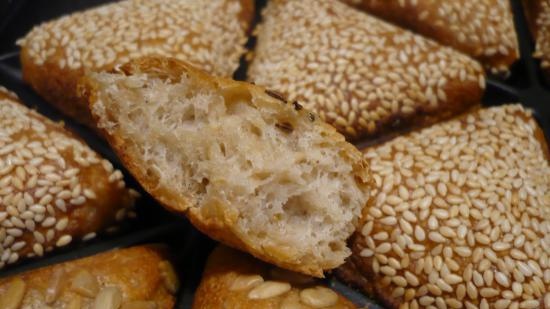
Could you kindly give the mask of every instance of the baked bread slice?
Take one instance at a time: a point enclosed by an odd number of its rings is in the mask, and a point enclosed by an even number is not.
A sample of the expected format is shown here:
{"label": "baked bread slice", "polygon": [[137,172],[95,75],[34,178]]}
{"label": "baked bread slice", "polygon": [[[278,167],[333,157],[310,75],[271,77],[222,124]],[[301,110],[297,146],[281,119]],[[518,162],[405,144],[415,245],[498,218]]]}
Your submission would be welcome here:
{"label": "baked bread slice", "polygon": [[495,75],[506,77],[510,74],[510,67],[520,56],[517,36],[514,23],[514,18],[509,0],[417,0],[413,1],[393,0],[340,0],[353,5],[367,12],[432,39],[440,43],[457,49],[480,61],[488,71]]}
{"label": "baked bread slice", "polygon": [[547,81],[550,81],[550,2],[545,0],[523,0],[524,9],[528,22],[531,33],[535,42],[535,51],[533,55],[536,58],[540,59],[541,63],[541,68]]}
{"label": "baked bread slice", "polygon": [[281,269],[259,261],[251,256],[224,246],[218,246],[212,253],[207,262],[200,285],[195,293],[192,309],[208,309],[229,308],[252,309],[258,308],[267,309],[289,309],[293,308],[302,309],[324,308],[331,309],[353,309],[358,308],[348,300],[327,287],[321,282],[311,277]]}
{"label": "baked bread slice", "polygon": [[351,241],[353,254],[339,274],[347,281],[353,282],[368,293],[377,297],[389,308],[550,308],[550,170],[548,148],[544,136],[531,114],[519,105],[504,105],[480,110],[366,150],[376,184],[375,194],[367,206],[365,220]]}
{"label": "baked bread slice", "polygon": [[227,0],[213,1],[191,0],[124,0],[75,13],[35,26],[25,37],[17,42],[21,47],[21,61],[24,80],[40,95],[62,112],[82,123],[94,127],[87,108],[87,103],[77,96],[76,87],[78,81],[88,70],[109,70],[132,59],[147,55],[169,56],[186,61],[215,75],[231,77],[238,66],[241,55],[245,52],[244,45],[247,40],[247,35],[254,13],[254,2],[250,0]]}
{"label": "baked bread slice", "polygon": [[369,196],[370,175],[362,154],[331,127],[297,103],[288,102],[277,94],[256,85],[210,76],[177,59],[147,57],[127,63],[114,73],[91,73],[83,82],[84,96],[89,97],[90,109],[100,128],[125,165],[149,193],[169,209],[187,215],[195,226],[213,238],[249,252],[259,258],[284,268],[320,277],[324,271],[340,265],[349,254],[345,241],[352,232]]}
{"label": "baked bread slice", "polygon": [[117,224],[133,212],[133,205],[137,192],[127,188],[120,171],[114,169],[111,163],[101,157],[80,140],[64,128],[62,124],[55,123],[23,105],[15,95],[0,86],[0,268],[25,258],[42,256],[48,252],[82,240],[93,238],[97,233]]}
{"label": "baked bread slice", "polygon": [[163,249],[153,246],[139,246],[126,249],[119,249],[92,256],[45,267],[6,278],[0,279],[0,308],[7,309],[40,308],[64,308],[69,309],[80,308],[103,309],[170,309],[174,308],[175,299],[174,295],[178,286],[178,278]]}
{"label": "baked bread slice", "polygon": [[356,10],[338,1],[326,0],[274,0],[268,2],[261,25],[256,29],[257,43],[248,71],[248,80],[278,91],[288,96],[289,100],[298,100],[351,140],[380,137],[385,138],[405,129],[424,126],[453,116],[480,102],[485,86],[484,72],[479,63],[460,53]]}

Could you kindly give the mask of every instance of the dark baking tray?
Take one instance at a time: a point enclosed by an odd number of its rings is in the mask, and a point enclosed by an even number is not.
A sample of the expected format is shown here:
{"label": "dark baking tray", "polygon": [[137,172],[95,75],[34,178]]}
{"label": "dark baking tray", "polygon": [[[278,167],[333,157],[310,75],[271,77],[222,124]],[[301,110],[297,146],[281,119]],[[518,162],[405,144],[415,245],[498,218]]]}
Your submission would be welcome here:
{"label": "dark baking tray", "polygon": [[[27,260],[0,272],[0,278],[31,269],[82,257],[115,248],[147,243],[166,243],[170,249],[181,280],[182,286],[178,295],[176,308],[191,308],[194,293],[199,283],[206,258],[216,243],[196,230],[185,218],[167,212],[154,201],[125,170],[107,144],[88,129],[65,117],[45,102],[26,85],[22,82],[18,50],[14,41],[25,34],[34,24],[74,11],[109,2],[104,0],[58,0],[44,1],[34,0],[22,1],[15,5],[10,0],[5,3],[0,0],[0,8],[8,8],[4,11],[0,11],[0,84],[17,93],[24,103],[52,119],[65,121],[67,127],[81,137],[94,149],[108,159],[125,174],[128,184],[141,192],[143,196],[136,205],[138,216],[114,235],[102,235],[86,244],[78,244],[36,260]],[[522,58],[513,66],[511,77],[505,81],[489,78],[487,90],[482,103],[487,106],[518,102],[533,110],[536,118],[548,138],[550,134],[550,87],[544,83],[538,61],[531,57],[533,50],[533,41],[528,31],[526,21],[519,1],[512,0]],[[334,278],[329,277],[326,282],[358,305],[376,309],[382,309],[362,294],[346,286]],[[246,65],[243,59],[234,77],[241,80],[245,79]],[[259,12],[267,0],[258,0],[257,5],[256,23],[260,18]],[[366,141],[356,143],[359,149],[370,143]],[[256,44],[253,36],[248,43],[249,48]]]}

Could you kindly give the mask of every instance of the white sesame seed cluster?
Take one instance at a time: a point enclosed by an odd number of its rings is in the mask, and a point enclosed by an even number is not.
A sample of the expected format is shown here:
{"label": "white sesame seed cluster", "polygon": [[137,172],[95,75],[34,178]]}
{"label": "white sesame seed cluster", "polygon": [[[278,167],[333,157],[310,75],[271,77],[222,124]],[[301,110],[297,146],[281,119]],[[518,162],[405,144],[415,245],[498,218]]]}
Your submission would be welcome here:
{"label": "white sesame seed cluster", "polygon": [[396,124],[401,119],[410,120],[422,114],[439,116],[445,111],[452,110],[459,111],[479,102],[485,83],[483,70],[477,62],[466,56],[358,11],[337,1],[323,0],[315,1],[311,0],[297,1],[275,0],[269,2],[263,14],[263,22],[257,30],[258,40],[254,56],[248,71],[249,80],[283,93],[291,100],[297,100],[352,139],[375,135]]}
{"label": "white sesame seed cluster", "polygon": [[108,68],[118,64],[125,63],[132,59],[151,54],[173,57],[189,62],[213,74],[224,76],[231,76],[237,67],[247,39],[246,34],[247,25],[238,18],[242,9],[240,0],[199,1],[193,0],[127,0],[72,14],[36,27],[25,37],[17,43],[25,48],[36,66],[51,63],[62,69],[74,70]]}
{"label": "white sesame seed cluster", "polygon": [[361,258],[361,263],[373,271],[372,284],[377,284],[386,299],[397,300],[401,308],[497,308],[548,308],[550,302],[550,166],[536,134],[541,134],[530,114],[517,104],[480,110],[459,119],[440,124],[394,140],[366,151],[376,184],[375,199],[368,210],[364,226],[360,228],[354,243],[354,250]]}
{"label": "white sesame seed cluster", "polygon": [[546,0],[540,0],[540,10],[535,21],[537,29],[536,34],[536,38],[535,51],[533,56],[541,59],[541,67],[546,70],[550,69],[550,1]]}
{"label": "white sesame seed cluster", "polygon": [[[72,242],[75,230],[90,232],[81,236],[85,240],[95,237],[95,231],[90,231],[78,226],[87,224],[77,220],[95,220],[101,211],[97,209],[89,209],[89,204],[106,202],[106,198],[97,194],[106,193],[105,184],[116,186],[116,194],[122,196],[138,194],[126,191],[121,172],[113,169],[111,163],[102,159],[86,145],[69,135],[64,129],[18,103],[15,96],[1,96],[6,92],[0,92],[0,268],[18,261],[20,257],[28,257],[41,256],[57,247],[63,247]],[[121,221],[126,217],[134,199],[118,197],[119,205],[105,205],[116,210],[120,208],[116,214],[116,220]],[[105,180],[94,169],[103,171]]]}
{"label": "white sesame seed cluster", "polygon": [[451,46],[481,61],[491,73],[505,76],[509,74],[509,66],[519,58],[519,50],[512,12],[509,0],[372,0],[342,0],[346,2],[359,6],[374,14],[390,20],[406,28],[410,28],[419,33],[430,37],[443,44]]}

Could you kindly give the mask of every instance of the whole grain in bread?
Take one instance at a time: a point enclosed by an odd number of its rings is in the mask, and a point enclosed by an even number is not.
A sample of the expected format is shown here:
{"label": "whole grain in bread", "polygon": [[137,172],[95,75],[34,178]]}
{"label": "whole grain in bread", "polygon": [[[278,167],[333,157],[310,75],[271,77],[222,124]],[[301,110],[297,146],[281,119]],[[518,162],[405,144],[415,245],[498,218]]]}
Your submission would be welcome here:
{"label": "whole grain in bread", "polygon": [[170,309],[174,308],[175,299],[174,295],[178,286],[177,276],[163,249],[153,246],[140,246],[126,249],[119,249],[76,260],[53,265],[5,278],[0,279],[0,308],[7,309],[40,308],[61,308],[72,309],[79,308],[102,309]]}
{"label": "whole grain in bread", "polygon": [[257,44],[248,71],[249,80],[287,95],[290,101],[298,100],[350,139],[394,135],[400,129],[423,126],[450,117],[479,103],[485,87],[484,71],[477,62],[460,53],[356,10],[338,1],[326,0],[306,0],[302,1],[274,0],[269,2],[263,13],[263,21],[256,30]]}
{"label": "whole grain in bread", "polygon": [[247,251],[259,258],[285,268],[316,276],[322,276],[324,270],[338,267],[350,253],[345,241],[353,231],[369,195],[370,176],[362,154],[331,127],[296,102],[289,102],[275,93],[251,84],[210,76],[177,59],[148,57],[128,63],[115,72],[90,74],[83,83],[84,95],[89,97],[91,112],[111,145],[144,188],[169,209],[186,214],[199,229],[214,238]]}
{"label": "whole grain in bread", "polygon": [[222,246],[214,249],[207,262],[200,285],[195,293],[192,309],[207,309],[230,308],[253,309],[257,308],[268,309],[311,309],[315,308],[338,309],[352,309],[356,308],[351,302],[314,278],[275,267],[262,262],[244,253]]}
{"label": "whole grain in bread", "polygon": [[354,253],[340,274],[346,280],[354,283],[377,297],[389,308],[518,308],[547,308],[550,300],[550,168],[547,144],[533,117],[519,105],[507,105],[480,110],[366,150],[376,184],[376,193],[367,207],[365,221],[351,241]]}
{"label": "whole grain in bread", "polygon": [[0,87],[0,268],[25,258],[42,256],[48,252],[75,242],[92,238],[97,233],[123,220],[131,212],[137,192],[126,188],[121,172],[113,168],[112,164],[98,155],[85,144],[66,130],[62,125],[51,121],[24,106],[14,94]]}
{"label": "whole grain in bread", "polygon": [[510,74],[510,66],[520,58],[517,36],[514,23],[514,18],[509,0],[371,0],[341,0],[396,24],[463,52],[480,61],[490,73],[506,77]]}
{"label": "whole grain in bread", "polygon": [[109,70],[117,65],[145,55],[169,56],[184,60],[215,75],[231,77],[239,64],[239,58],[243,53],[249,27],[253,17],[254,5],[253,0],[228,0],[212,1],[190,0],[125,0],[80,12],[74,13],[37,26],[18,42],[21,47],[21,60],[24,80],[43,97],[61,111],[82,123],[92,127],[92,120],[87,109],[87,103],[77,97],[76,88],[78,80],[87,70]]}

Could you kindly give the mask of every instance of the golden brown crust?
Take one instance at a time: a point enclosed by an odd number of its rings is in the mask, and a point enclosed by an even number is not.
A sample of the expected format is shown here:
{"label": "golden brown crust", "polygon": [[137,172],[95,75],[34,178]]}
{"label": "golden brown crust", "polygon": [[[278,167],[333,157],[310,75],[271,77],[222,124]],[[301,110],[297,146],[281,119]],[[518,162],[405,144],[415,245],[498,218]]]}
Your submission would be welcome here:
{"label": "golden brown crust", "polygon": [[[548,221],[550,217],[550,170],[547,145],[543,135],[530,113],[517,104],[477,110],[455,119],[366,150],[378,188],[375,197],[369,204],[364,224],[350,240],[353,254],[337,273],[343,280],[376,297],[389,308],[424,308],[442,301],[451,307],[457,304],[490,308],[543,308],[550,297],[547,276],[550,272],[548,262]],[[391,161],[399,162],[400,168],[392,173]],[[498,191],[503,195],[489,194]],[[465,171],[475,164],[475,168]]]}
{"label": "golden brown crust", "polygon": [[396,132],[412,128],[419,128],[451,117],[479,104],[485,87],[485,79],[483,70],[479,63],[463,54],[363,13],[336,1],[314,0],[295,1],[271,0],[263,14],[263,20],[257,31],[258,40],[253,58],[248,69],[248,79],[257,83],[279,91],[288,96],[290,100],[297,99],[351,140],[387,138]]}
{"label": "golden brown crust", "polygon": [[550,81],[550,4],[548,1],[540,0],[522,0],[523,4],[524,10],[531,33],[535,42],[535,51],[533,56],[541,60],[541,68],[545,77],[547,82]]}
{"label": "golden brown crust", "polygon": [[[315,308],[325,308],[329,309],[345,308],[349,309],[356,308],[352,303],[340,295],[323,289],[316,299],[331,297],[331,301],[327,299],[325,304],[318,305],[318,307],[307,305],[307,301],[300,300],[300,293],[307,295],[311,290],[303,292],[304,290],[323,285],[313,278],[282,270],[262,262],[244,253],[220,245],[214,251],[209,258],[203,274],[203,278],[194,298],[193,309],[236,308],[244,309],[249,308],[275,309],[282,308],[298,308],[302,309]],[[273,281],[287,286],[278,292],[271,295],[267,292],[258,299],[251,299],[250,295],[254,294],[253,290],[260,291],[260,285],[269,286]],[[244,283],[254,281],[248,285]],[[243,283],[241,288],[238,283]]]}
{"label": "golden brown crust", "polygon": [[0,134],[3,138],[0,142],[0,209],[1,225],[0,230],[2,255],[0,265],[11,264],[22,258],[40,256],[46,252],[84,238],[88,238],[124,219],[131,210],[137,193],[126,188],[120,171],[114,170],[109,162],[101,158],[80,140],[68,131],[62,125],[51,121],[24,106],[14,97],[0,89]]}
{"label": "golden brown crust", "polygon": [[[254,2],[250,0],[225,0],[221,2],[194,1],[157,1],[129,0],[65,16],[36,27],[18,43],[22,46],[20,57],[24,80],[42,97],[66,115],[92,128],[94,126],[85,101],[76,94],[77,81],[88,71],[110,70],[119,64],[144,55],[161,55],[179,58],[194,63],[199,67],[219,76],[230,77],[238,65],[240,56],[244,51],[244,45],[254,14]],[[101,24],[112,30],[110,36],[102,37],[106,31],[98,31],[94,26]],[[233,34],[224,41],[217,41],[224,35],[215,31],[226,31]],[[210,22],[209,31],[203,31],[201,23]],[[154,19],[162,26],[147,21]],[[236,5],[240,5],[239,10],[231,9]],[[122,31],[117,27],[127,27]]]}
{"label": "golden brown crust", "polygon": [[[55,308],[66,308],[72,301],[79,300],[82,308],[86,308],[94,302],[97,295],[104,287],[115,287],[120,293],[122,297],[122,306],[134,301],[153,302],[157,309],[172,309],[176,299],[165,281],[167,277],[166,271],[167,267],[166,253],[160,247],[152,246],[140,246],[126,249],[119,249],[72,261],[46,267],[24,273],[0,280],[0,304],[5,304],[12,295],[8,291],[11,284],[22,279],[24,283],[24,296],[18,308],[37,308],[48,305]],[[78,275],[91,279],[92,283],[76,283]],[[55,284],[58,278],[62,278],[59,283]],[[80,288],[90,288],[84,292]]]}
{"label": "golden brown crust", "polygon": [[[238,214],[225,205],[209,205],[209,207],[197,208],[185,197],[172,193],[164,186],[159,186],[157,180],[148,175],[146,169],[135,162],[133,158],[134,154],[128,152],[127,142],[122,137],[103,131],[106,138],[128,169],[147,191],[170,210],[180,213],[184,213],[198,229],[215,239],[248,252],[261,259],[275,264],[281,267],[320,277],[323,277],[323,270],[336,267],[336,265],[324,265],[321,261],[305,260],[296,248],[284,247],[261,246],[247,238],[237,227]],[[273,105],[288,112],[288,107],[272,95],[267,94],[265,88],[242,82],[213,77],[185,63],[175,59],[165,58],[146,57],[131,62],[119,68],[119,72],[129,75],[140,73],[146,73],[150,76],[155,76],[163,79],[177,81],[184,74],[191,75],[196,80],[216,88],[220,88],[232,95],[247,94],[253,104],[268,104]],[[371,180],[367,165],[359,151],[352,145],[346,142],[343,136],[337,133],[335,129],[315,118],[318,117],[297,105],[293,105],[298,118],[303,118],[314,123],[315,129],[328,140],[335,141],[341,149],[341,155],[348,161],[353,163],[353,170],[358,184],[365,189],[369,187]],[[87,97],[92,109],[97,101],[98,85],[90,78],[83,78],[82,83],[82,95]]]}
{"label": "golden brown crust", "polygon": [[517,39],[510,1],[492,0],[466,0],[432,1],[423,0],[417,1],[408,1],[354,0],[342,0],[377,16],[430,38],[443,44],[457,49],[475,58],[482,63],[490,73],[508,75],[510,66],[519,59],[519,52]]}

